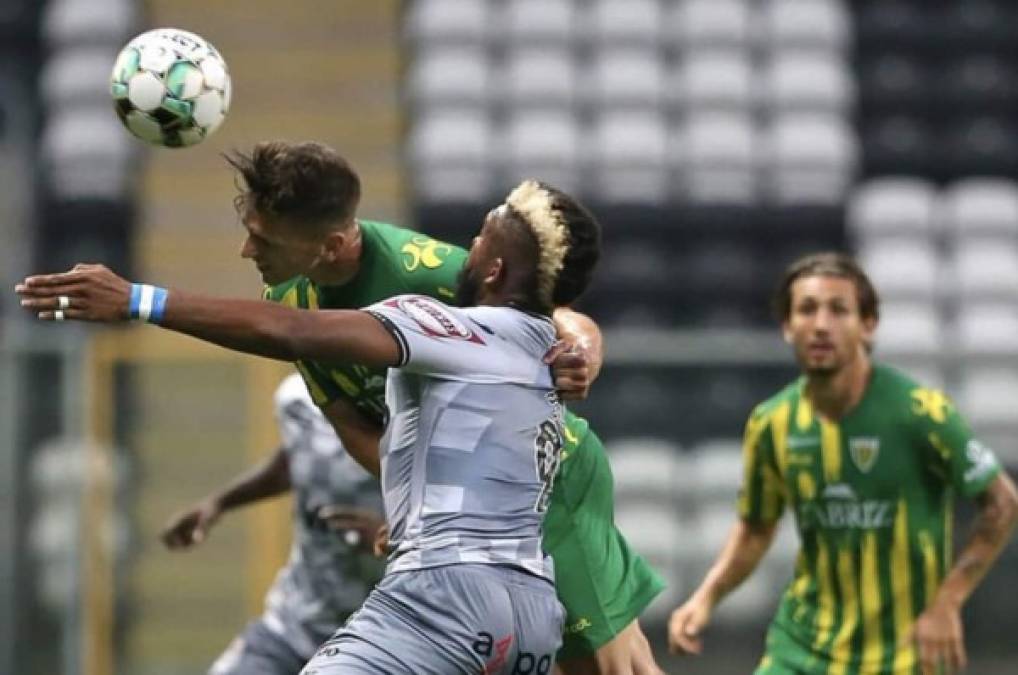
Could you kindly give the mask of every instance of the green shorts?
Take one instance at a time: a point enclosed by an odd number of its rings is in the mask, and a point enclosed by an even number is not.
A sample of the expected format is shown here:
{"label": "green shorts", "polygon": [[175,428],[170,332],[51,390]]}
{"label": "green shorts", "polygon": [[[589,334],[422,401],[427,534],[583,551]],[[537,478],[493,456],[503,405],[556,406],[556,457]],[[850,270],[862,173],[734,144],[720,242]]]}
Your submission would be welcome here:
{"label": "green shorts", "polygon": [[618,634],[635,619],[666,586],[643,558],[632,550],[614,524],[613,477],[603,445],[584,420],[569,413],[566,418],[566,439],[562,460],[544,523],[544,548],[553,558],[559,599],[566,608],[566,628],[558,660],[566,660],[590,655]]}

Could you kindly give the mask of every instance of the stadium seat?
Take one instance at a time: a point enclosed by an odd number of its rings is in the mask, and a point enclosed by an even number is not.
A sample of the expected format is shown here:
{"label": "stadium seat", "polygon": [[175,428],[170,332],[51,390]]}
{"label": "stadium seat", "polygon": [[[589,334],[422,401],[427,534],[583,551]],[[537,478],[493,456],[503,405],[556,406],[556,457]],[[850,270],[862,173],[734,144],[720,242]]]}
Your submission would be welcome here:
{"label": "stadium seat", "polygon": [[862,144],[863,172],[869,175],[915,175],[929,178],[943,174],[941,153],[935,152],[939,146],[930,127],[922,120],[907,115],[896,115],[877,119],[865,124],[862,134]]}
{"label": "stadium seat", "polygon": [[949,233],[958,237],[987,235],[1018,238],[1018,184],[1014,180],[986,178],[967,178],[950,185],[943,194],[940,208],[944,225]]}
{"label": "stadium seat", "polygon": [[83,46],[104,46],[111,49],[110,56],[111,68],[114,51],[131,37],[139,21],[138,4],[132,0],[51,0],[43,9],[41,30],[44,41],[53,50],[64,47]]}
{"label": "stadium seat", "polygon": [[663,20],[660,3],[656,0],[592,0],[585,13],[588,18],[586,33],[595,44],[608,45],[623,43],[643,46],[656,45],[660,37]]}
{"label": "stadium seat", "polygon": [[742,483],[744,469],[741,442],[740,438],[715,438],[703,440],[692,448],[692,474],[699,501],[705,500],[730,504],[730,518],[734,519],[734,505],[738,490]]}
{"label": "stadium seat", "polygon": [[50,190],[56,199],[66,201],[89,199],[117,202],[121,201],[130,188],[136,147],[106,105],[63,111],[48,121],[41,140],[40,153],[47,173]]}
{"label": "stadium seat", "polygon": [[935,358],[944,350],[945,344],[944,327],[935,304],[931,302],[912,302],[893,301],[883,303],[880,314],[879,327],[875,337],[878,351],[882,358],[896,360],[905,357],[918,357]]}
{"label": "stadium seat", "polygon": [[427,202],[478,202],[487,198],[493,187],[492,161],[494,148],[490,121],[486,115],[475,110],[446,109],[433,111],[415,118],[408,143],[408,147],[415,178],[418,197]]}
{"label": "stadium seat", "polygon": [[879,116],[899,114],[926,115],[930,114],[930,104],[936,84],[936,79],[931,67],[921,59],[896,52],[884,52],[871,55],[865,53],[857,75],[859,86],[859,105],[862,116],[868,120]]}
{"label": "stadium seat", "polygon": [[974,300],[989,300],[1018,301],[1018,243],[1012,239],[975,238],[958,240],[955,248],[954,265],[956,289],[959,299],[963,302]]}
{"label": "stadium seat", "polygon": [[516,48],[507,55],[499,93],[505,96],[509,105],[518,108],[570,107],[575,103],[577,83],[575,66],[570,52],[560,47]]}
{"label": "stadium seat", "polygon": [[948,52],[981,52],[992,51],[1000,53],[1014,53],[1014,27],[1018,17],[1013,3],[1009,0],[966,0],[963,2],[947,3],[943,11],[942,24],[951,28],[942,32],[939,36]]}
{"label": "stadium seat", "polygon": [[778,116],[767,131],[765,156],[767,163],[763,168],[769,194],[780,204],[841,204],[854,176],[858,153],[857,141],[845,120],[838,116],[806,113],[790,113]]}
{"label": "stadium seat", "polygon": [[620,499],[616,507],[615,520],[617,526],[629,542],[639,553],[659,560],[672,558],[682,544],[682,530],[679,518],[675,511],[666,504],[645,503],[641,499],[634,502],[628,499]]}
{"label": "stadium seat", "polygon": [[568,111],[520,111],[510,116],[501,135],[504,142],[496,157],[505,161],[503,182],[507,185],[514,185],[525,178],[535,178],[546,181],[568,192],[576,191],[580,183],[580,133],[574,116]]}
{"label": "stadium seat", "polygon": [[42,101],[52,109],[61,109],[72,106],[109,105],[109,84],[111,67],[110,50],[104,47],[64,48],[55,52],[43,68],[39,77],[39,84]]}
{"label": "stadium seat", "polygon": [[771,0],[762,4],[761,24],[763,34],[772,46],[817,48],[832,50],[846,50],[851,44],[852,28],[849,14],[842,0]]}
{"label": "stadium seat", "polygon": [[436,44],[444,42],[450,44],[460,46],[468,44],[482,45],[487,41],[490,24],[489,3],[472,0],[417,0],[410,4],[407,16],[404,21],[408,38],[420,44]]}
{"label": "stadium seat", "polygon": [[962,375],[958,404],[961,411],[976,429],[1007,427],[1014,430],[1016,426],[1015,411],[1015,402],[1018,398],[1018,369],[1012,367],[978,367],[966,368]]}
{"label": "stadium seat", "polygon": [[701,112],[713,109],[733,109],[737,111],[750,111],[755,103],[753,70],[747,54],[737,50],[718,51],[712,50],[686,50],[676,71],[671,90],[674,98],[682,109]]}
{"label": "stadium seat", "polygon": [[843,58],[834,53],[821,50],[789,50],[783,49],[774,53],[768,65],[763,69],[761,81],[762,102],[765,107],[776,112],[813,112],[847,114],[853,110],[855,103],[855,85],[854,78]]}
{"label": "stadium seat", "polygon": [[598,108],[626,106],[630,107],[653,108],[661,106],[664,98],[665,84],[664,66],[659,51],[643,48],[607,48],[596,53],[589,75],[589,94],[593,105]]}
{"label": "stadium seat", "polygon": [[481,47],[459,46],[439,46],[418,49],[416,57],[412,60],[407,78],[407,86],[412,97],[419,110],[432,106],[475,105],[484,106],[489,101],[492,79],[485,51]]}
{"label": "stadium seat", "polygon": [[1007,115],[1013,113],[1018,105],[1018,68],[1014,63],[998,57],[983,55],[967,55],[947,66],[941,76],[935,101],[946,107],[950,114],[955,114],[971,112],[983,115],[994,114]]}
{"label": "stadium seat", "polygon": [[885,300],[918,300],[929,301],[938,297],[943,269],[933,242],[919,240],[909,237],[883,238],[872,244],[863,243],[857,258]]}
{"label": "stadium seat", "polygon": [[573,0],[509,0],[503,3],[504,14],[498,24],[497,36],[505,36],[508,46],[515,47],[536,43],[561,47],[571,44],[577,29],[576,9]]}
{"label": "stadium seat", "polygon": [[684,49],[694,49],[707,48],[711,49],[728,48],[747,49],[750,45],[752,30],[752,21],[750,3],[745,0],[678,0],[667,24],[666,40]]}
{"label": "stadium seat", "polygon": [[590,140],[592,182],[590,188],[600,201],[610,203],[636,203],[663,204],[668,194],[669,162],[668,133],[661,113],[643,110],[617,110],[605,112],[596,119]]}
{"label": "stadium seat", "polygon": [[879,0],[862,4],[857,19],[855,31],[858,43],[858,51],[862,53],[883,51],[889,48],[908,51],[936,50],[941,48],[937,12],[931,11],[922,3],[911,0]]}
{"label": "stadium seat", "polygon": [[729,112],[690,113],[678,129],[674,155],[679,159],[678,173],[679,193],[683,200],[696,204],[751,204],[759,197],[758,174],[758,137],[748,114]]}
{"label": "stadium seat", "polygon": [[856,243],[874,241],[887,236],[909,235],[922,239],[929,239],[934,233],[938,208],[937,194],[933,184],[920,178],[901,176],[890,176],[866,181],[852,193],[848,204],[847,223],[849,231]]}
{"label": "stadium seat", "polygon": [[981,356],[1015,358],[1018,354],[1018,303],[1011,302],[982,303],[978,302],[969,302],[961,305],[958,309],[956,327],[957,343],[960,353],[966,357],[977,357]]}
{"label": "stadium seat", "polygon": [[974,175],[992,175],[1013,176],[1018,175],[1018,125],[1009,117],[976,117],[963,120],[953,127],[946,130],[943,137],[942,178],[959,178]]}
{"label": "stadium seat", "polygon": [[607,448],[615,481],[617,494],[628,493],[655,501],[663,499],[662,506],[667,507],[667,503],[679,495],[674,486],[683,478],[680,474],[686,469],[681,447],[665,439],[642,437],[614,439]]}

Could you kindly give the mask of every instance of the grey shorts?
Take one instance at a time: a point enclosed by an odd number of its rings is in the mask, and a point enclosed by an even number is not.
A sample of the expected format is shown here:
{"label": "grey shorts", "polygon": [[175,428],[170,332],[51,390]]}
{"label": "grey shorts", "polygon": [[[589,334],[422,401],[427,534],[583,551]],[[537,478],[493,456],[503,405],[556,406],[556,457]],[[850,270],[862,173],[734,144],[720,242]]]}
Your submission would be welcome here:
{"label": "grey shorts", "polygon": [[387,575],[369,595],[363,607],[318,650],[301,675],[547,675],[551,673],[555,654],[560,645],[565,613],[550,582],[513,568],[480,564],[459,564]]}
{"label": "grey shorts", "polygon": [[241,635],[236,638],[210,668],[209,675],[297,675],[306,662],[291,646],[278,635],[265,626],[261,620],[255,620],[250,623]]}

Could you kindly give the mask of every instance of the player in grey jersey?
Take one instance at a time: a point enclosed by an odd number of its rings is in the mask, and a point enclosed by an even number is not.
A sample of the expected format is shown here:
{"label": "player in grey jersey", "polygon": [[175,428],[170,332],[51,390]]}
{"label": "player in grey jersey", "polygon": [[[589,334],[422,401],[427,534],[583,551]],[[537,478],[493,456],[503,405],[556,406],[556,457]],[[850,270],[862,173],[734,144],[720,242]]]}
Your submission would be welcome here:
{"label": "player in grey jersey", "polygon": [[319,647],[361,604],[381,574],[381,563],[369,553],[376,533],[383,521],[378,481],[346,453],[331,426],[311,400],[302,379],[295,373],[282,381],[275,394],[274,408],[283,445],[270,459],[172,519],[163,532],[163,543],[176,550],[202,542],[222,513],[292,490],[294,497],[294,537],[288,564],[280,571],[266,598],[265,613],[236,638],[210,670],[210,675],[296,675]]}
{"label": "player in grey jersey", "polygon": [[461,310],[418,296],[401,296],[360,311],[303,311],[260,301],[226,300],[126,282],[102,266],[81,265],[68,273],[30,277],[16,287],[24,305],[45,320],[121,321],[135,317],[237,350],[289,361],[300,359],[391,366],[386,398],[392,417],[383,440],[382,486],[393,551],[387,573],[365,603],[304,668],[305,675],[359,674],[550,673],[564,618],[551,583],[551,567],[541,550],[541,520],[561,448],[560,409],[549,369],[541,360],[556,339],[549,316],[554,306],[570,304],[586,289],[599,253],[599,228],[593,217],[567,194],[527,180],[488,216],[470,251],[460,287]]}

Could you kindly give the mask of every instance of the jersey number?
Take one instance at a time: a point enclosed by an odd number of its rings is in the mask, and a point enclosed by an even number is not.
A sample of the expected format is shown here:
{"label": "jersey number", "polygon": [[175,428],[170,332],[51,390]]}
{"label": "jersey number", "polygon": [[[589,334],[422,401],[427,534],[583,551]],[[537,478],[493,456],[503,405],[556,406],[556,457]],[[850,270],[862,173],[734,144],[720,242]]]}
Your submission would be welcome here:
{"label": "jersey number", "polygon": [[549,420],[540,423],[535,441],[535,456],[537,475],[542,484],[541,489],[534,507],[536,512],[543,513],[547,510],[550,499],[553,482],[559,466],[563,444],[562,435],[558,424]]}

